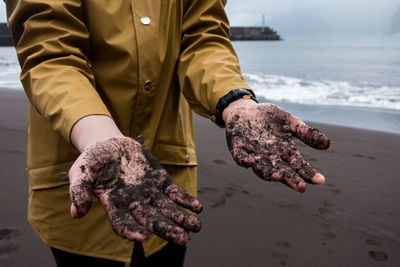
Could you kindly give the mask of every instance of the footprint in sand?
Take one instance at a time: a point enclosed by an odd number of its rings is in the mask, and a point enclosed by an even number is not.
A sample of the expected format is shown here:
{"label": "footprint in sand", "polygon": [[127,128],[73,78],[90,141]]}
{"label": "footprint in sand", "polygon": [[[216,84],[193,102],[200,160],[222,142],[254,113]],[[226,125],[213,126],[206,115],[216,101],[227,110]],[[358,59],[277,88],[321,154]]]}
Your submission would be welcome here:
{"label": "footprint in sand", "polygon": [[323,232],[322,234],[321,232],[322,242],[322,246],[326,246],[325,245],[327,241],[331,241],[335,239],[336,239],[336,234],[335,234],[331,232]]}
{"label": "footprint in sand", "polygon": [[359,154],[353,154],[353,157],[360,158],[367,158],[371,160],[375,160],[377,159],[373,156],[366,156]]}
{"label": "footprint in sand", "polygon": [[275,244],[277,247],[284,248],[288,248],[290,247],[290,243],[282,241],[278,241],[280,242],[276,242]]}
{"label": "footprint in sand", "polygon": [[[271,254],[272,257],[278,260],[279,260],[280,265],[284,266],[287,265],[287,260],[289,259],[289,255],[287,253],[278,251],[273,251]],[[282,249],[287,249],[290,247],[290,243],[288,242],[283,241],[279,241],[275,243],[275,245],[276,247]]]}
{"label": "footprint in sand", "polygon": [[[218,190],[215,190],[214,198],[210,199],[213,203],[211,204],[211,208],[216,208],[220,206],[226,205],[228,200],[230,199],[236,194],[250,195],[250,192],[243,188],[235,185],[231,185],[233,186],[227,186],[223,191],[216,189]],[[252,206],[250,205],[244,204],[240,204],[236,203],[235,205],[237,205],[244,206],[248,208],[252,208]],[[203,189],[203,194],[204,192],[204,187],[200,189]]]}
{"label": "footprint in sand", "polygon": [[[334,204],[331,203],[325,200],[323,202],[323,206],[318,209],[319,213],[322,217],[326,218],[335,213],[335,209]],[[322,241],[322,245],[326,245],[326,241],[330,241],[336,239],[336,235],[334,233],[330,232],[323,232],[321,233]],[[323,224],[325,225],[320,225],[323,226],[327,230],[331,228],[332,227],[328,224]]]}
{"label": "footprint in sand", "polygon": [[324,217],[325,217],[333,213],[333,211],[329,209],[322,207],[318,209],[319,214],[323,216]]}
{"label": "footprint in sand", "polygon": [[215,159],[213,162],[220,165],[227,165],[227,162],[221,159]]}
{"label": "footprint in sand", "polygon": [[318,209],[319,214],[324,217],[328,217],[328,216],[333,214],[334,212],[334,205],[331,203],[325,200],[323,202],[323,206]]}
{"label": "footprint in sand", "polygon": [[338,194],[337,195],[341,193],[341,190],[339,189],[331,189],[330,192],[334,194]]}
{"label": "footprint in sand", "polygon": [[287,265],[287,261],[289,257],[289,255],[285,253],[279,252],[274,251],[274,252],[271,253],[272,257],[278,260],[279,260],[280,265],[284,266]]}
{"label": "footprint in sand", "polygon": [[216,188],[206,187],[200,187],[198,190],[198,194],[214,193],[218,191]]}
{"label": "footprint in sand", "polygon": [[216,208],[223,205],[226,205],[227,198],[228,199],[232,197],[234,192],[234,188],[228,186],[221,195],[219,195],[217,200],[211,205],[211,208]]}
{"label": "footprint in sand", "polygon": [[329,232],[325,232],[321,234],[322,237],[324,241],[328,240],[332,240],[336,239],[336,235],[333,233]]}
{"label": "footprint in sand", "polygon": [[241,192],[246,195],[249,195],[251,193],[245,189],[242,189]]}
{"label": "footprint in sand", "polygon": [[[368,252],[368,255],[373,259],[377,261],[386,261],[388,257],[387,253],[383,251],[378,251],[372,250]],[[366,242],[366,244],[377,247],[380,247],[381,245],[382,244],[378,241],[373,239],[368,239],[364,241]]]}
{"label": "footprint in sand", "polygon": [[340,194],[341,192],[341,190],[337,188],[334,184],[326,183],[328,184],[324,184],[328,187],[329,187],[329,191],[334,194]]}
{"label": "footprint in sand", "polygon": [[370,257],[377,261],[386,261],[388,257],[388,255],[383,251],[369,251],[368,254]]}
{"label": "footprint in sand", "polygon": [[9,256],[12,252],[16,251],[19,247],[16,241],[16,239],[20,234],[19,230],[8,228],[3,228],[1,229],[0,230],[0,258],[4,258]]}

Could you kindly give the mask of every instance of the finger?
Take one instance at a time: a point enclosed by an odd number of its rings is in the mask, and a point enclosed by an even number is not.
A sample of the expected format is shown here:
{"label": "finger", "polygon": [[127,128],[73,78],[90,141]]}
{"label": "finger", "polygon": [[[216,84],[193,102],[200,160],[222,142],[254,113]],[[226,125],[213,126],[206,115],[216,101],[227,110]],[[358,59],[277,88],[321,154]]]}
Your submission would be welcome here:
{"label": "finger", "polygon": [[86,215],[90,208],[92,203],[92,182],[81,179],[75,179],[75,182],[70,184],[69,193],[72,204],[71,205],[70,211],[73,218],[80,218]]}
{"label": "finger", "polygon": [[298,118],[292,115],[290,115],[290,129],[295,135],[297,137],[301,140],[306,144],[314,148],[323,150],[328,149],[330,148],[331,144],[331,142],[329,138],[324,134],[320,131],[316,129],[309,126]]}
{"label": "finger", "polygon": [[163,215],[179,225],[183,227],[187,230],[194,232],[200,231],[201,227],[201,223],[198,217],[195,216],[184,211],[182,208],[178,207],[175,203],[165,196],[160,193],[157,197],[152,199],[152,203],[154,207],[163,214]]}
{"label": "finger", "polygon": [[147,231],[144,227],[137,222],[132,215],[129,209],[118,206],[112,205],[109,199],[109,195],[102,190],[96,189],[94,191],[96,196],[99,200],[103,206],[106,211],[109,218],[110,223],[115,233],[121,237],[127,239],[131,241],[144,241],[149,237],[151,233]]}
{"label": "finger", "polygon": [[129,210],[124,208],[124,209],[119,208],[106,213],[108,214],[111,225],[115,233],[119,235],[120,237],[125,238],[131,241],[144,241],[150,236],[150,232],[147,231],[145,227],[136,222]]}
{"label": "finger", "polygon": [[293,172],[283,172],[281,182],[289,187],[294,190],[298,192],[302,193],[306,191],[306,184],[304,181],[300,176]]}
{"label": "finger", "polygon": [[246,149],[244,148],[237,147],[233,147],[231,150],[232,157],[239,166],[245,167],[247,168],[255,164],[255,160],[254,156],[250,155]]}
{"label": "finger", "polygon": [[293,189],[299,192],[304,192],[306,188],[306,184],[302,178],[297,174],[288,166],[283,162],[279,160],[275,161],[270,161],[264,158],[262,158],[257,160],[256,164],[253,165],[252,168],[256,175],[265,180],[270,181],[281,182]]}
{"label": "finger", "polygon": [[326,181],[325,180],[324,176],[320,173],[307,162],[297,149],[293,150],[290,156],[287,160],[289,163],[292,169],[296,171],[305,181],[314,184],[322,184]]}
{"label": "finger", "polygon": [[173,182],[171,178],[167,178],[167,179],[164,184],[164,194],[166,195],[173,201],[182,207],[190,210],[196,213],[200,213],[202,211],[203,207],[199,200],[192,196],[183,189],[177,183]]}
{"label": "finger", "polygon": [[153,207],[147,204],[133,203],[130,208],[131,212],[137,221],[149,231],[159,236],[168,241],[176,244],[182,246],[186,245],[190,239],[189,234],[182,228],[175,224],[160,213]]}

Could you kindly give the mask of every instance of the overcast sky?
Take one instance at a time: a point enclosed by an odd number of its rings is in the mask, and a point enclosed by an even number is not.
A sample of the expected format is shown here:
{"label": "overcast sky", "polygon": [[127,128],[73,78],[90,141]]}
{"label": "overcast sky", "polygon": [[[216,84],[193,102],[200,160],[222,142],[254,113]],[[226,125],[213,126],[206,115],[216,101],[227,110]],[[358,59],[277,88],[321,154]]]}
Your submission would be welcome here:
{"label": "overcast sky", "polygon": [[0,1],[0,22],[5,22],[6,20],[6,16],[5,5],[3,1]]}
{"label": "overcast sky", "polygon": [[391,18],[400,4],[400,0],[228,0],[226,8],[232,26],[246,25],[244,26],[260,25],[262,21],[262,14],[265,14],[266,21],[266,25],[272,25],[277,31],[301,31],[306,32],[311,28],[317,31],[319,26],[321,29],[329,27],[330,31],[345,32],[382,32],[386,31]]}
{"label": "overcast sky", "polygon": [[232,24],[240,24],[245,23],[250,20],[254,20],[263,13],[268,14],[268,18],[276,18],[280,16],[303,10],[313,10],[313,12],[334,17],[338,19],[349,16],[354,16],[362,18],[372,16],[372,18],[379,17],[383,19],[389,14],[393,14],[395,9],[400,5],[400,0],[314,0],[228,0],[226,8]]}
{"label": "overcast sky", "polygon": [[[318,24],[317,21],[321,21],[321,25],[330,25],[332,29],[343,31],[357,31],[361,29],[371,29],[374,31],[384,31],[389,23],[391,17],[400,4],[400,0],[228,0],[226,8],[230,21],[233,26],[247,26],[260,25],[262,20],[262,14],[266,15],[266,24],[278,27],[288,28],[303,25],[305,29],[311,24]],[[6,22],[5,7],[4,1],[0,1],[0,21]]]}

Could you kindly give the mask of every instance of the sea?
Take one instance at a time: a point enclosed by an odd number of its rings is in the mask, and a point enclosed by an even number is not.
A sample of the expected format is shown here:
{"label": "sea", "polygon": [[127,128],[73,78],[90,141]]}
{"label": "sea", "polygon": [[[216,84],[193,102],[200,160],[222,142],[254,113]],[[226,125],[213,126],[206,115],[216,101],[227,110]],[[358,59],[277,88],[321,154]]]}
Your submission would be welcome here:
{"label": "sea", "polygon": [[[283,41],[234,41],[233,45],[239,58],[242,73],[261,101],[277,104],[306,121],[344,126],[400,134],[400,35],[392,35],[376,34],[374,35],[319,35],[283,36]],[[20,70],[14,48],[10,47],[0,47],[0,87],[22,90],[19,80],[19,74]]]}

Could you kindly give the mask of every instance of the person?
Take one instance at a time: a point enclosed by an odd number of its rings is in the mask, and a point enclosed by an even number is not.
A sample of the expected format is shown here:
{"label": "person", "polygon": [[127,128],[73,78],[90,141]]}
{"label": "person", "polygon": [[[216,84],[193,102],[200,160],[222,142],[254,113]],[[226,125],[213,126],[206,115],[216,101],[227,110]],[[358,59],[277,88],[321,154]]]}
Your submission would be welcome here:
{"label": "person", "polygon": [[58,266],[100,265],[116,266],[132,259],[131,266],[182,266],[190,232],[198,232],[201,227],[199,217],[193,214],[202,211],[202,205],[196,198],[196,159],[193,134],[192,110],[210,119],[226,129],[228,147],[238,165],[253,169],[256,175],[266,180],[281,182],[298,192],[304,192],[307,183],[322,184],[325,178],[304,159],[295,146],[293,137],[297,137],[307,144],[318,149],[328,149],[330,144],[329,138],[276,105],[257,103],[253,92],[241,74],[238,60],[229,38],[229,24],[224,10],[225,0],[116,1],[96,0],[6,0],[8,24],[12,33],[21,68],[21,80],[29,100],[27,155],[28,160],[29,188],[28,219],[45,244],[51,248]]}

